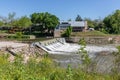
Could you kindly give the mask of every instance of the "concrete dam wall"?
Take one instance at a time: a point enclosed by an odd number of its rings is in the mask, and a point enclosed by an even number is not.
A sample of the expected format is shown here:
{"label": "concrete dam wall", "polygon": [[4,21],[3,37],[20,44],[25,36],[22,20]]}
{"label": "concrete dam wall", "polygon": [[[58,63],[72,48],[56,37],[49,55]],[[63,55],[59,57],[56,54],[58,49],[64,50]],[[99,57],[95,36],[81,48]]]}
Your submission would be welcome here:
{"label": "concrete dam wall", "polygon": [[[65,39],[66,38],[57,38],[49,40],[39,42],[35,42],[30,46],[36,46],[47,52],[51,54],[66,54],[73,53],[77,53],[78,51],[81,47],[81,45],[71,43],[67,43]],[[85,51],[86,49],[88,53],[91,54],[103,51],[112,51],[110,52],[115,51],[116,51],[116,50],[115,46],[108,45],[110,46],[106,45],[108,46],[104,45],[100,45],[102,46],[96,45],[87,45],[85,49]]]}
{"label": "concrete dam wall", "polygon": [[78,45],[76,46],[77,45],[72,45],[72,46],[71,48],[71,44],[67,43],[66,42],[64,38],[57,38],[53,39],[40,42],[36,42],[32,44],[32,46],[36,46],[40,48],[49,53],[56,54],[68,53],[72,53],[78,51],[79,47]]}
{"label": "concrete dam wall", "polygon": [[71,42],[78,43],[80,39],[84,38],[87,44],[120,44],[120,36],[105,36],[101,37],[76,37],[66,38],[67,43],[68,42]]}
{"label": "concrete dam wall", "polygon": [[[81,45],[71,43],[67,43],[65,39],[63,38],[56,38],[54,39],[44,41],[36,42],[35,42],[30,46],[35,46],[48,53],[49,53],[49,56],[62,67],[67,67],[70,63],[71,67],[75,68],[79,67],[79,63],[80,65],[82,61],[80,55],[81,54],[77,54],[78,51],[81,47]],[[114,45],[109,44],[105,45],[107,44],[101,45],[94,45],[88,44],[90,45],[86,45],[85,51],[86,50],[89,56],[92,60],[92,63],[89,69],[91,71],[95,71],[101,73],[110,73],[111,71],[114,67],[114,62],[115,58],[113,54],[111,53],[116,52],[117,52],[116,46]]]}

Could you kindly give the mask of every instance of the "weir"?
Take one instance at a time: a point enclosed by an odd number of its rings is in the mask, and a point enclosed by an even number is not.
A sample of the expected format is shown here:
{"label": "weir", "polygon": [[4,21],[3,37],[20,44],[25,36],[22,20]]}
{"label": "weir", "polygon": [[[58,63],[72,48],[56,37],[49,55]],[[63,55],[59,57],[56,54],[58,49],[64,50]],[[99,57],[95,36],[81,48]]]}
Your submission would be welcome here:
{"label": "weir", "polygon": [[[35,46],[47,52],[48,54],[49,52],[49,57],[51,57],[55,62],[59,64],[59,66],[66,68],[67,68],[68,64],[70,64],[72,68],[79,68],[79,65],[82,63],[81,56],[80,54],[74,54],[77,53],[81,46],[77,44],[69,43],[66,42],[64,38],[57,38],[53,39],[39,42],[34,42],[32,45],[34,48]],[[115,58],[113,54],[111,53],[119,51],[116,49],[116,45],[109,44],[107,45],[99,45],[87,44],[85,50],[86,50],[88,54],[91,59],[92,62],[89,68],[89,71],[91,71],[95,70],[95,72],[106,73],[110,73],[112,69],[114,66],[114,62]],[[96,67],[95,65],[96,63]]]}
{"label": "weir", "polygon": [[36,46],[43,49],[45,51],[49,53],[58,54],[67,53],[71,53],[75,52],[73,53],[77,52],[80,47],[81,46],[78,46],[67,43],[66,42],[64,38],[56,38],[54,39],[40,42],[36,42],[31,45]]}
{"label": "weir", "polygon": [[[47,52],[51,54],[66,54],[73,53],[77,53],[81,46],[77,44],[67,43],[64,38],[57,38],[49,40],[38,42],[36,42],[32,43],[32,46],[36,46]],[[92,56],[99,52],[107,52],[105,51],[112,52],[116,51],[118,50],[114,47],[116,46],[110,45],[87,45],[85,49],[88,53],[91,57]]]}

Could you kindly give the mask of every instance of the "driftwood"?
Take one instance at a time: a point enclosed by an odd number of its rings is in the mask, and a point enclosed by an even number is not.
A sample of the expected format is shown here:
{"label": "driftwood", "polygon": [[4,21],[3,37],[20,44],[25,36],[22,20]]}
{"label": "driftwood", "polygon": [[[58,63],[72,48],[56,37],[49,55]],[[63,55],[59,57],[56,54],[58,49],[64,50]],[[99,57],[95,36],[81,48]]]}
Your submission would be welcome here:
{"label": "driftwood", "polygon": [[11,54],[15,56],[17,56],[15,55],[17,54],[10,50],[12,48],[10,47],[6,47],[6,51],[7,51]]}

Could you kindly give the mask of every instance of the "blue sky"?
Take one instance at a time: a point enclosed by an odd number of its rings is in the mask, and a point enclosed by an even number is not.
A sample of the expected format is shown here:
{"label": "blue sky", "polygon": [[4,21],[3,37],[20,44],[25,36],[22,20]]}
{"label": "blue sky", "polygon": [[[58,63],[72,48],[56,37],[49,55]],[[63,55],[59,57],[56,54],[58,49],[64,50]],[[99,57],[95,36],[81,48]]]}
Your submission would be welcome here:
{"label": "blue sky", "polygon": [[8,14],[8,13],[12,12],[16,12],[16,16],[19,17],[26,15],[28,16],[33,13],[36,12],[48,12],[57,16],[61,20],[66,20],[70,19],[74,20],[78,13],[82,18],[88,17],[87,18],[95,19],[99,18],[103,18],[108,15],[112,13],[117,9],[120,9],[120,0],[1,0],[0,3],[0,16],[7,16]]}

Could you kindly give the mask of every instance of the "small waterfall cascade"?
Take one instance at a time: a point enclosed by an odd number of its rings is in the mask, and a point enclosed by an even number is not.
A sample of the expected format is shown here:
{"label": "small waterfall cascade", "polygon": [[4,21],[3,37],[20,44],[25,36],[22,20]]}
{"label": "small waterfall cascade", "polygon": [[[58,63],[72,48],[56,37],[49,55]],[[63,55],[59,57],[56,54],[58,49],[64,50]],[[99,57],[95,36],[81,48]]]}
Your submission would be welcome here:
{"label": "small waterfall cascade", "polygon": [[[32,43],[31,46],[38,46],[36,47],[40,48],[45,51],[49,53],[56,54],[65,54],[74,53],[78,52],[78,48],[79,50],[81,46],[77,44],[71,44],[66,42],[64,38],[57,38],[53,39],[44,41],[36,42]],[[96,52],[97,53],[103,51],[114,52],[112,51],[117,51],[115,47],[110,45],[103,45],[99,46],[93,45],[87,45],[85,49],[89,54],[90,56],[94,56]]]}
{"label": "small waterfall cascade", "polygon": [[[79,54],[72,54],[78,52],[78,49],[82,48],[81,47],[81,46],[77,44],[73,44],[73,43],[71,44],[66,42],[64,38],[56,38],[54,39],[43,41],[35,42],[31,44],[31,46],[39,48],[49,53],[49,56],[62,67],[67,67],[68,63],[69,64],[73,67],[76,68],[80,66],[78,65],[82,63],[81,59],[81,55]],[[111,53],[119,51],[116,49],[116,45],[109,44],[107,45],[91,45],[87,44],[85,48],[85,50],[86,50],[88,54],[91,59],[92,62],[90,66],[89,71],[96,71],[102,73],[110,73],[113,67],[114,67],[114,63],[113,63],[115,59],[114,55]]]}
{"label": "small waterfall cascade", "polygon": [[[78,51],[79,48],[79,46],[74,46],[73,44],[71,48],[71,44],[68,43],[66,43],[65,39],[64,38],[56,38],[51,40],[43,41],[42,42],[36,42],[31,45],[36,46],[40,48],[41,48],[47,52],[49,53],[57,53],[58,54],[58,53],[71,53],[76,51]],[[74,46],[74,47],[73,47]]]}

